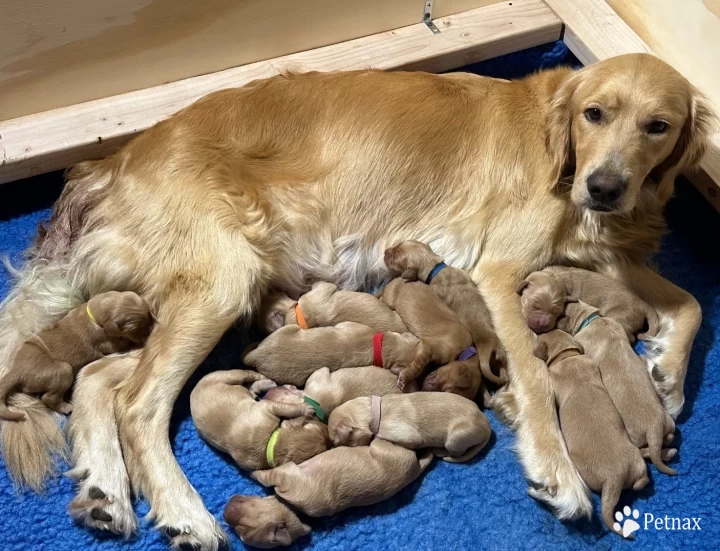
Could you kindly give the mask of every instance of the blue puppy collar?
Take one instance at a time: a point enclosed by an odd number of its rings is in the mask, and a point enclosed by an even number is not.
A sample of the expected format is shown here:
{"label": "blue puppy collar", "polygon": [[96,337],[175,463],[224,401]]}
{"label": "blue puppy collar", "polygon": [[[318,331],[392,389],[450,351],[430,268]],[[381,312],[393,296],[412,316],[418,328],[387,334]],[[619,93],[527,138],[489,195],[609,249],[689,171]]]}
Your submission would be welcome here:
{"label": "blue puppy collar", "polygon": [[430,284],[432,280],[436,277],[438,273],[444,269],[447,265],[445,262],[441,262],[436,265],[433,268],[427,278],[425,282],[426,284]]}
{"label": "blue puppy collar", "polygon": [[596,312],[588,316],[581,324],[577,332],[578,333],[588,326],[588,325],[596,319],[600,317],[601,317],[600,314]]}

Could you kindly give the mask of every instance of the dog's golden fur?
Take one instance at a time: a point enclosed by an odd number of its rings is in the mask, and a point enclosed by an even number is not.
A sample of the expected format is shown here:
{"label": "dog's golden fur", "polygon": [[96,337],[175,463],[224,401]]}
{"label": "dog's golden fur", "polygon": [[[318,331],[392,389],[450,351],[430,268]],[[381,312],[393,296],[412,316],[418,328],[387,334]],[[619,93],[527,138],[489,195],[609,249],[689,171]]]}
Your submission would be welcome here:
{"label": "dog's golden fur", "polygon": [[[555,495],[537,491],[564,519],[589,512],[587,491],[570,460],[559,431],[546,368],[533,356],[532,335],[522,320],[515,288],[527,273],[557,262],[595,269],[627,284],[661,315],[661,350],[652,359],[663,373],[665,402],[674,415],[680,411],[690,349],[701,319],[698,301],[645,267],[649,255],[657,249],[663,228],[662,207],[672,194],[674,176],[699,162],[708,140],[711,113],[704,99],[682,76],[660,60],[644,54],[612,58],[576,72],[557,68],[511,82],[465,74],[435,75],[417,72],[378,72],[287,74],[209,95],[147,131],[106,160],[83,163],[73,169],[53,221],[2,308],[0,320],[0,368],[4,370],[22,341],[84,298],[111,289],[132,289],[149,300],[161,324],[149,339],[138,368],[116,393],[120,440],[134,488],[151,502],[153,519],[161,527],[173,527],[173,544],[196,543],[212,550],[225,536],[175,462],[167,435],[171,408],[184,383],[236,318],[250,319],[271,285],[295,296],[315,280],[331,281],[348,290],[383,281],[382,250],[407,238],[427,242],[452,265],[468,270],[480,287],[508,356],[510,380],[518,399],[517,448],[527,476],[538,487],[557,486]],[[596,169],[620,173],[628,185],[610,213],[595,213],[587,201],[587,176]],[[9,439],[3,425],[3,448],[10,440],[28,447],[45,437],[44,425],[33,421]],[[602,109],[603,120],[591,124],[583,113],[590,108]],[[670,123],[664,134],[647,134],[653,120]],[[72,230],[67,218],[75,212],[83,228]],[[68,297],[62,304],[50,295]]]}

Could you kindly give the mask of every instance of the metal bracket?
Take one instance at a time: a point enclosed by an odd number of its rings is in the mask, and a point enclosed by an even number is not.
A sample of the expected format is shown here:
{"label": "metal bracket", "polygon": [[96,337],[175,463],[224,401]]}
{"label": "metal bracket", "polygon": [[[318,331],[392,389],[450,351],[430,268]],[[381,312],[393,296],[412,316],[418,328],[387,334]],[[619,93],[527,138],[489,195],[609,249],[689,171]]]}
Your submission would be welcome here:
{"label": "metal bracket", "polygon": [[423,17],[423,22],[429,29],[434,34],[439,34],[441,32],[433,22],[432,17],[433,0],[426,0],[425,3]]}

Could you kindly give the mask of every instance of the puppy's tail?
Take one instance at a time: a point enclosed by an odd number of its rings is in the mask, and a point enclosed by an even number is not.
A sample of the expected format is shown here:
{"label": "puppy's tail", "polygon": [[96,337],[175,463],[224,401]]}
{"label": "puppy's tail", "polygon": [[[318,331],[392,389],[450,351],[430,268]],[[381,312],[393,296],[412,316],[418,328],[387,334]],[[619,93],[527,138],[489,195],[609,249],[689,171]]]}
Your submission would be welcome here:
{"label": "puppy's tail", "polygon": [[14,382],[7,378],[0,380],[0,418],[10,421],[20,421],[26,418],[25,413],[18,411],[12,411],[8,408],[7,403],[8,398],[16,388]]}
{"label": "puppy's tail", "polygon": [[601,515],[604,522],[610,531],[617,533],[621,533],[613,527],[615,523],[613,515],[621,494],[623,487],[621,480],[616,478],[606,481],[602,488],[602,496]]}
{"label": "puppy's tail", "polygon": [[663,452],[662,448],[664,437],[664,432],[662,423],[657,423],[658,426],[653,427],[647,432],[648,448],[648,454],[654,466],[662,473],[673,476],[677,475],[677,471],[664,463],[662,458]]}
{"label": "puppy's tail", "polygon": [[470,447],[466,452],[466,453],[460,456],[448,456],[442,457],[444,461],[452,463],[457,463],[464,462],[469,460],[479,453],[485,446],[486,442],[481,443]]}

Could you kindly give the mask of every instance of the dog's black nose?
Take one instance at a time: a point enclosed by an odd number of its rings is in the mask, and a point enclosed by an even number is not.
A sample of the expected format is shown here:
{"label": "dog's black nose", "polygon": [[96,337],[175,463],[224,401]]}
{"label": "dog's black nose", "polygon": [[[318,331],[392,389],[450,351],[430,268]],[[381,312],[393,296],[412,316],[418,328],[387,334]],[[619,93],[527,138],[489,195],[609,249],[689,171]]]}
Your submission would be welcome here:
{"label": "dog's black nose", "polygon": [[[587,179],[587,188],[591,198],[597,206],[611,208],[615,207],[625,191],[627,184],[627,180],[618,175],[595,170]],[[597,210],[603,210],[602,208]]]}

